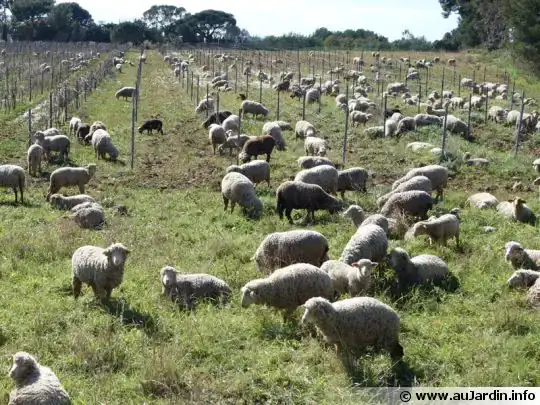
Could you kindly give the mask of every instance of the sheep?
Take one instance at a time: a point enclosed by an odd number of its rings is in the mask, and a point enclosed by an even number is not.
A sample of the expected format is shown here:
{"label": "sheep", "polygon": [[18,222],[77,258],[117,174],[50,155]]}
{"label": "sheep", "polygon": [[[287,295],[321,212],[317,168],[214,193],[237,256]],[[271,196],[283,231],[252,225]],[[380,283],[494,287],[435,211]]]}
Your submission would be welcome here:
{"label": "sheep", "polygon": [[102,129],[97,129],[94,133],[92,137],[92,146],[95,152],[97,160],[100,158],[105,159],[107,153],[112,161],[118,159],[119,151],[112,142],[110,135],[107,131]]}
{"label": "sheep", "polygon": [[400,284],[405,286],[417,284],[424,284],[437,283],[449,275],[449,269],[447,264],[437,256],[429,254],[422,254],[411,258],[406,250],[399,248],[393,248],[389,255],[390,259],[390,264],[396,273]]}
{"label": "sheep", "polygon": [[121,97],[122,97],[126,100],[131,97],[135,96],[136,92],[136,88],[134,87],[130,87],[126,86],[118,90],[115,94],[116,99],[118,99]]}
{"label": "sheep", "polygon": [[363,133],[367,136],[371,138],[379,138],[384,137],[385,133],[385,127],[383,126],[376,126],[374,127],[370,127],[364,130]]}
{"label": "sheep", "polygon": [[221,182],[221,192],[224,204],[224,209],[226,212],[229,202],[231,203],[231,213],[233,212],[234,208],[237,203],[242,207],[244,212],[249,218],[258,219],[262,215],[263,205],[262,201],[257,196],[255,192],[253,183],[245,176],[243,174],[235,172],[230,172],[224,176]]}
{"label": "sheep", "polygon": [[274,122],[268,122],[263,125],[262,131],[262,135],[268,135],[273,137],[275,141],[275,146],[277,150],[282,151],[286,151],[286,143],[284,138],[282,135],[282,130],[280,126],[277,122],[273,121]]}
{"label": "sheep", "polygon": [[370,346],[376,349],[384,349],[390,353],[393,361],[399,361],[404,355],[403,348],[399,342],[400,319],[395,310],[375,298],[369,297],[355,297],[332,303],[323,297],[314,297],[306,301],[302,307],[305,311],[300,322],[301,324],[314,323],[323,335],[327,343],[336,345],[346,351],[361,351],[366,347]]}
{"label": "sheep", "polygon": [[[395,220],[391,219],[392,218],[387,218],[380,214],[372,214],[363,220],[357,227],[366,225],[371,224],[380,226],[386,234],[389,237],[394,230],[391,227],[395,228]],[[353,223],[358,220],[360,218],[353,218]]]}
{"label": "sheep", "polygon": [[221,124],[226,119],[233,114],[232,113],[232,112],[227,110],[223,110],[225,111],[222,111],[210,114],[206,120],[202,123],[202,125],[205,129],[209,128],[211,124]]}
{"label": "sheep", "polygon": [[397,83],[391,83],[387,85],[387,92],[390,93],[398,93],[402,92],[404,93],[409,91],[409,89],[407,87],[406,83],[399,83],[395,82]]}
{"label": "sheep", "polygon": [[371,285],[371,276],[373,269],[379,264],[368,259],[362,259],[349,265],[337,260],[329,260],[323,263],[320,269],[328,273],[333,282],[334,290],[339,294],[343,294],[350,293],[351,296],[357,296],[361,294],[366,295]]}
{"label": "sheep", "polygon": [[115,70],[119,73],[122,73],[123,64],[121,63],[117,63],[115,66]]}
{"label": "sheep", "polygon": [[76,133],[77,140],[80,142],[84,142],[85,139],[88,134],[89,134],[90,130],[90,124],[86,123],[82,123],[78,125],[78,127]]}
{"label": "sheep", "polygon": [[509,125],[515,126],[518,122],[520,115],[520,111],[514,110],[512,110],[508,112],[506,116],[506,124]]}
{"label": "sheep", "polygon": [[195,109],[195,113],[198,114],[207,111],[213,111],[214,109],[214,99],[210,97],[206,97],[208,98],[205,98],[200,101]]}
{"label": "sheep", "polygon": [[241,106],[240,111],[244,118],[245,118],[247,113],[249,113],[256,117],[261,114],[263,117],[267,117],[269,112],[269,110],[263,105],[262,104],[255,101],[249,100],[243,100]]}
{"label": "sheep", "polygon": [[48,367],[39,364],[33,356],[26,352],[19,351],[13,355],[13,364],[8,375],[15,383],[15,387],[9,394],[9,405],[36,405],[40,404],[45,405],[71,405],[71,400],[69,395],[64,388],[55,373]]}
{"label": "sheep", "polygon": [[307,90],[305,94],[306,102],[310,104],[319,101],[321,96],[320,90],[316,88],[312,88],[308,90]]}
{"label": "sheep", "polygon": [[467,78],[463,77],[465,78],[462,78],[460,84],[461,82],[461,87],[467,87],[472,88],[474,86],[474,82],[473,79]]}
{"label": "sheep", "polygon": [[25,185],[25,173],[23,168],[17,165],[9,164],[0,165],[0,186],[12,189],[15,195],[15,203],[19,202],[18,201],[18,193],[20,193],[20,200],[21,204],[25,203],[23,197]]}
{"label": "sheep", "polygon": [[266,154],[266,161],[269,162],[273,149],[275,145],[275,141],[273,137],[268,135],[263,135],[246,141],[239,156],[243,163],[245,163],[251,160],[251,157],[255,157],[256,160],[259,155]]}
{"label": "sheep", "polygon": [[60,131],[56,128],[52,127],[53,128],[49,128],[43,131],[36,131],[38,132],[42,132],[45,137],[55,136],[56,135],[60,135]]}
{"label": "sheep", "polygon": [[465,138],[467,138],[469,134],[469,129],[467,123],[461,120],[453,115],[447,115],[446,118],[446,128],[452,133],[459,134],[463,136]]}
{"label": "sheep", "polygon": [[221,124],[221,125],[226,132],[230,130],[234,135],[234,133],[238,133],[240,126],[240,119],[238,115],[231,114],[231,115],[226,118]]}
{"label": "sheep", "polygon": [[89,245],[83,246],[77,249],[72,256],[72,287],[75,300],[79,297],[83,283],[88,284],[92,289],[96,297],[102,301],[110,299],[112,290],[117,287],[122,283],[125,263],[130,251],[127,247],[120,243],[115,243],[105,248]]}
{"label": "sheep", "polygon": [[280,185],[276,191],[277,205],[277,209],[280,219],[283,219],[284,211],[290,224],[294,224],[291,215],[293,209],[307,209],[306,222],[310,216],[313,222],[315,210],[326,210],[331,214],[338,212],[343,208],[343,204],[337,199],[325,192],[319,185],[306,183],[298,181],[286,181]]}
{"label": "sheep", "polygon": [[529,306],[534,308],[538,308],[540,304],[540,284],[537,279],[535,283],[530,287],[527,293],[526,299]]}
{"label": "sheep", "polygon": [[404,117],[399,121],[396,129],[395,132],[396,135],[400,135],[410,131],[414,130],[415,126],[414,119],[413,117]]}
{"label": "sheep", "polygon": [[442,166],[438,165],[430,165],[411,169],[406,173],[406,175],[395,181],[392,186],[392,190],[396,189],[400,184],[406,181],[415,176],[422,175],[429,178],[432,184],[432,188],[437,191],[436,200],[443,198],[443,189],[446,187],[449,175],[448,169]]}
{"label": "sheep", "polygon": [[457,214],[459,211],[455,209],[451,211],[451,213],[442,215],[437,218],[431,218],[425,221],[421,221],[413,225],[408,235],[407,239],[421,235],[428,235],[429,239],[430,245],[435,241],[444,245],[445,247],[448,239],[455,238],[456,242],[456,246],[460,246],[459,236],[460,232],[460,221]]}
{"label": "sheep", "polygon": [[514,269],[524,268],[534,270],[540,270],[540,250],[528,249],[524,249],[520,243],[513,241],[511,241],[506,243],[504,247],[505,251],[505,255],[504,258],[506,262],[511,264]]}
{"label": "sheep", "polygon": [[60,194],[54,194],[50,196],[50,203],[52,207],[59,209],[70,210],[76,206],[83,203],[88,202],[95,202],[94,198],[90,196],[85,194],[81,194],[72,196],[64,196]]}
{"label": "sheep", "polygon": [[228,147],[231,157],[232,155],[232,149],[241,149],[248,140],[252,139],[256,139],[257,137],[244,134],[239,135],[234,135],[228,136],[226,141],[222,144],[218,146],[218,151],[221,156]]}
{"label": "sheep", "polygon": [[338,181],[339,175],[337,169],[328,165],[321,165],[309,169],[305,169],[298,172],[293,181],[295,181],[319,185],[327,193],[336,195],[338,190]]}
{"label": "sheep", "polygon": [[297,159],[297,162],[302,169],[309,169],[317,166],[324,165],[328,165],[334,167],[335,167],[335,164],[329,159],[325,157],[315,156],[304,156]]}
{"label": "sheep", "polygon": [[415,142],[408,143],[406,146],[407,149],[411,149],[413,152],[417,152],[421,150],[430,149],[434,147],[434,145],[430,143],[424,142],[415,141]]}
{"label": "sheep", "polygon": [[53,171],[50,177],[50,182],[46,199],[46,201],[49,201],[51,195],[58,192],[61,187],[72,186],[78,185],[79,191],[82,195],[85,191],[85,184],[87,184],[95,174],[96,168],[96,164],[89,164],[84,167],[62,167]]}
{"label": "sheep", "polygon": [[313,124],[312,124],[307,121],[303,120],[296,122],[295,131],[295,139],[302,138],[312,137],[316,135],[316,130]]}
{"label": "sheep", "polygon": [[507,201],[503,201],[498,204],[496,208],[498,212],[499,212],[505,216],[510,217],[517,221],[530,224],[534,226],[536,222],[536,217],[530,208],[526,205],[526,201],[518,197],[516,197]]}
{"label": "sheep", "polygon": [[279,121],[279,120],[277,121],[273,121],[276,122],[278,126],[279,125],[283,132],[284,131],[291,130],[293,129],[290,123],[283,121]]}
{"label": "sheep", "polygon": [[535,159],[532,164],[534,168],[534,170],[539,173],[540,173],[540,159]]}
{"label": "sheep", "polygon": [[197,301],[204,300],[211,300],[222,304],[226,304],[230,301],[231,290],[226,282],[214,276],[205,273],[185,274],[179,273],[173,266],[165,266],[160,271],[160,276],[162,283],[162,294],[166,295],[175,302],[182,302],[185,309],[191,310],[195,308]]}
{"label": "sheep", "polygon": [[416,114],[413,119],[414,121],[414,127],[416,131],[420,126],[436,125],[440,126],[442,123],[441,117],[434,115],[425,114],[421,113],[423,114]]}
{"label": "sheep", "polygon": [[265,278],[251,280],[242,287],[242,299],[241,304],[244,309],[252,304],[265,305],[284,310],[284,319],[287,320],[291,317],[295,309],[306,302],[309,298],[316,297],[322,297],[332,300],[334,292],[332,282],[328,274],[324,272],[314,265],[306,263],[297,263],[276,270],[271,274]]}
{"label": "sheep", "polygon": [[485,158],[471,158],[471,154],[469,152],[465,152],[463,156],[463,162],[468,166],[486,166],[489,164],[489,160]]}
{"label": "sheep", "polygon": [[225,130],[221,125],[215,124],[211,124],[209,128],[209,141],[212,146],[213,150],[213,154],[215,155],[217,146],[223,144],[227,139],[227,135]]}
{"label": "sheep", "polygon": [[352,191],[367,192],[366,185],[369,177],[375,177],[374,173],[369,174],[366,169],[359,167],[354,167],[349,169],[338,171],[338,181],[337,192],[341,193],[341,198],[344,199],[346,191]]}
{"label": "sheep", "polygon": [[418,217],[425,220],[427,217],[427,211],[433,207],[433,200],[430,194],[424,191],[418,190],[410,190],[401,192],[393,193],[388,199],[379,212],[386,217],[391,217],[394,215],[408,215]]}
{"label": "sheep", "polygon": [[43,148],[44,154],[47,160],[49,160],[51,151],[57,151],[64,161],[68,159],[70,148],[70,141],[68,137],[64,135],[57,135],[45,137],[42,132],[37,132],[35,136],[37,143]]}
{"label": "sheep", "polygon": [[256,262],[257,271],[269,274],[277,269],[297,263],[307,263],[319,267],[329,259],[328,254],[329,248],[328,241],[325,236],[318,232],[310,230],[294,230],[282,232],[274,232],[266,236],[260,244],[251,260]]}
{"label": "sheep", "polygon": [[146,120],[138,129],[138,133],[142,134],[145,129],[149,135],[153,130],[155,130],[163,135],[163,122],[159,119],[149,119],[151,120]]}
{"label": "sheep", "polygon": [[488,112],[488,119],[489,119],[497,123],[501,123],[505,121],[506,115],[509,111],[499,106],[491,106]]}
{"label": "sheep", "polygon": [[358,227],[355,233],[351,237],[343,250],[339,260],[349,265],[362,259],[369,259],[377,262],[381,260],[385,257],[388,246],[388,241],[386,233],[380,226],[373,224],[368,224]]}
{"label": "sheep", "polygon": [[472,195],[466,200],[466,204],[472,207],[480,209],[495,208],[499,203],[498,199],[490,193],[484,192],[480,192],[482,193],[477,193]]}
{"label": "sheep", "polygon": [[74,219],[75,223],[84,229],[100,229],[104,226],[105,222],[103,207],[99,204],[95,202],[83,202],[73,207],[71,210],[72,213],[71,218]]}
{"label": "sheep", "polygon": [[306,155],[318,156],[325,157],[327,149],[330,149],[327,144],[327,140],[322,138],[311,136],[305,138],[304,143],[304,147]]}
{"label": "sheep", "polygon": [[237,172],[242,174],[245,176],[255,185],[261,182],[266,181],[270,188],[270,166],[268,162],[259,160],[255,160],[241,165],[231,165],[226,169],[226,173]]}
{"label": "sheep", "polygon": [[360,206],[353,204],[348,207],[346,211],[344,211],[341,215],[346,218],[350,218],[353,222],[354,226],[358,228],[363,222],[366,218],[365,212],[363,210]]}
{"label": "sheep", "polygon": [[350,122],[353,127],[360,125],[358,124],[362,124],[365,126],[366,123],[372,118],[372,114],[368,114],[360,111],[351,111],[349,115]]}
{"label": "sheep", "polygon": [[514,272],[507,281],[508,288],[525,287],[531,287],[536,281],[540,276],[540,272],[538,271],[526,269],[519,269]]}
{"label": "sheep", "polygon": [[78,127],[82,122],[82,120],[78,117],[72,117],[69,122],[69,134],[70,136],[75,134],[77,131]]}
{"label": "sheep", "polygon": [[30,146],[27,152],[27,161],[28,169],[30,176],[37,176],[37,172],[41,173],[41,164],[44,151],[41,145],[37,142]]}
{"label": "sheep", "polygon": [[429,178],[425,176],[419,175],[421,176],[415,176],[400,184],[393,190],[377,199],[377,204],[380,210],[391,196],[396,193],[400,192],[416,190],[424,191],[431,194],[432,190],[432,184]]}
{"label": "sheep", "polygon": [[88,134],[88,135],[85,136],[84,141],[87,145],[91,143],[94,132],[99,129],[107,130],[107,129],[104,123],[100,121],[95,121],[90,127]]}

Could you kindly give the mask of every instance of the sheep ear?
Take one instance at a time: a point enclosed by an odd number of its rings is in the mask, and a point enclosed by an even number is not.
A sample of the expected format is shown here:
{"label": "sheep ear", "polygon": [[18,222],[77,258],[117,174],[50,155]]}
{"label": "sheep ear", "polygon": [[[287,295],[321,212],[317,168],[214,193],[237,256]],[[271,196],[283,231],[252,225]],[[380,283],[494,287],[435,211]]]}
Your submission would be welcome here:
{"label": "sheep ear", "polygon": [[514,201],[514,199],[509,199],[506,201],[513,203]]}
{"label": "sheep ear", "polygon": [[360,268],[360,266],[358,262],[354,262],[356,263],[352,263],[351,266],[353,267]]}
{"label": "sheep ear", "polygon": [[109,249],[105,249],[103,252],[104,255],[108,257],[111,255],[111,251]]}
{"label": "sheep ear", "polygon": [[372,268],[373,268],[377,267],[379,263],[377,262],[371,262],[371,264]]}

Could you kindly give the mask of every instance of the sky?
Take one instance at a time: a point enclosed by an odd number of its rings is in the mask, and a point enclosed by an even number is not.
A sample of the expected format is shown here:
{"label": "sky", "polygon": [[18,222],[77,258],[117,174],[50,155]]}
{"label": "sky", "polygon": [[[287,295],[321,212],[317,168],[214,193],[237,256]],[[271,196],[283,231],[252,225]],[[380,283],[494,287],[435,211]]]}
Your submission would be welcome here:
{"label": "sky", "polygon": [[[184,0],[180,1],[154,0],[75,0],[92,15],[95,21],[111,22],[115,23],[142,17],[143,12],[155,4],[169,4],[183,7],[192,14],[207,9],[217,9],[233,14],[239,27],[248,30],[250,34],[260,36],[285,34],[291,32],[303,34],[310,34],[320,27],[325,27],[332,31],[361,28],[375,32],[393,40],[401,38],[401,34],[406,28],[415,36],[425,36],[429,41],[440,39],[444,34],[457,26],[457,15],[452,15],[447,20],[443,18],[438,0],[338,0],[334,1],[322,0],[257,0],[253,1],[239,0]],[[57,0],[58,4],[71,0]]]}

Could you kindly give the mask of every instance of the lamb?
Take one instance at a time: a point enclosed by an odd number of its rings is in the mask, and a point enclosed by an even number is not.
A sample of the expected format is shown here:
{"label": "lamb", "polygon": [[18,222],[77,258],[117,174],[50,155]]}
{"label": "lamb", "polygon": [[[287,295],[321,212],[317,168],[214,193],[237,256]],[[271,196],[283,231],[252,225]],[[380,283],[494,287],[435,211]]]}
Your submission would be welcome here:
{"label": "lamb", "polygon": [[76,132],[76,136],[79,142],[83,142],[88,135],[90,131],[90,124],[86,123],[83,123],[79,124]]}
{"label": "lamb", "polygon": [[68,137],[64,135],[44,136],[43,133],[38,131],[35,135],[36,141],[43,149],[46,159],[49,160],[50,156],[50,151],[57,151],[64,161],[68,159],[70,148],[70,141]]}
{"label": "lamb", "polygon": [[369,177],[375,177],[374,173],[369,173],[366,169],[359,167],[355,167],[344,170],[338,172],[338,182],[337,191],[341,194],[341,198],[344,199],[346,191],[352,191],[367,192],[366,185]]}
{"label": "lamb", "polygon": [[202,123],[202,126],[206,129],[208,129],[211,124],[220,124],[226,119],[233,114],[231,113],[233,112],[226,110],[218,112],[209,115],[207,119]]}
{"label": "lamb", "polygon": [[89,164],[84,167],[62,167],[53,171],[50,177],[50,182],[46,200],[49,201],[51,195],[58,192],[61,188],[67,186],[78,186],[79,191],[82,195],[85,191],[85,186],[91,179],[94,175],[96,170],[96,164]]}
{"label": "lamb", "polygon": [[427,217],[427,211],[433,207],[433,200],[430,194],[424,191],[418,190],[412,190],[401,192],[393,193],[381,209],[380,213],[386,217],[391,217],[394,215],[408,215],[418,217],[425,220]]}
{"label": "lamb", "polygon": [[341,214],[342,216],[346,218],[350,218],[353,222],[354,225],[358,228],[363,222],[366,218],[365,213],[362,208],[358,205],[353,204],[348,207],[346,211]]}
{"label": "lamb", "polygon": [[405,286],[417,284],[422,284],[437,283],[449,275],[449,267],[443,260],[436,256],[428,254],[419,255],[411,258],[407,252],[401,248],[395,248],[389,253],[391,266],[396,273],[400,284]]}
{"label": "lamb", "polygon": [[418,114],[413,117],[414,123],[414,127],[416,131],[420,126],[436,125],[440,126],[442,123],[441,117],[435,116],[437,115],[422,114]]}
{"label": "lamb", "polygon": [[175,302],[181,301],[185,309],[191,310],[195,308],[197,302],[203,300],[211,300],[215,302],[221,302],[221,304],[226,304],[230,301],[231,290],[226,282],[214,276],[205,273],[185,274],[178,273],[174,267],[170,266],[165,266],[160,271],[160,276],[162,283],[162,294],[166,295]]}
{"label": "lamb", "polygon": [[230,130],[233,134],[238,132],[240,128],[240,119],[238,115],[231,114],[231,115],[226,118],[221,124],[221,125],[226,132]]}
{"label": "lamb", "polygon": [[262,135],[268,135],[273,137],[275,141],[275,146],[277,150],[282,151],[286,151],[286,143],[284,138],[282,134],[282,130],[280,126],[277,122],[273,121],[274,122],[268,122],[263,125],[262,131]]}
{"label": "lamb", "polygon": [[222,144],[226,142],[227,138],[227,134],[223,126],[216,124],[211,124],[209,128],[209,141],[212,146],[213,150],[213,154],[215,155],[217,146]]}
{"label": "lamb", "polygon": [[314,221],[314,212],[317,210],[326,210],[331,214],[335,213],[341,210],[343,206],[341,202],[324,191],[319,185],[306,183],[299,181],[286,181],[280,185],[276,191],[277,203],[277,210],[282,220],[284,211],[290,224],[294,224],[291,215],[293,209],[307,209],[306,221],[311,216],[312,221]]}
{"label": "lamb", "polygon": [[530,224],[534,226],[536,222],[536,217],[530,208],[526,205],[526,201],[521,199],[520,197],[516,197],[507,201],[502,201],[497,205],[496,209],[505,216],[510,217],[520,222]]}
{"label": "lamb", "polygon": [[338,172],[334,167],[327,165],[322,165],[309,169],[305,169],[298,172],[293,181],[319,185],[327,193],[336,195],[338,190],[338,180],[339,176]]}
{"label": "lamb", "polygon": [[131,97],[135,96],[136,92],[136,88],[134,87],[130,87],[126,86],[118,90],[115,94],[116,99],[118,99],[121,97],[122,97],[126,100]]}
{"label": "lamb", "polygon": [[221,184],[221,192],[224,204],[224,210],[226,211],[230,200],[231,206],[231,213],[233,212],[234,208],[237,203],[242,207],[244,212],[249,218],[258,219],[262,215],[263,205],[262,201],[257,196],[255,192],[253,183],[245,176],[242,173],[232,172],[226,174],[223,178]]}
{"label": "lamb", "polygon": [[138,128],[138,132],[142,134],[146,129],[147,133],[148,134],[152,133],[153,130],[155,130],[163,135],[163,124],[162,120],[158,119],[149,119],[151,120],[147,120]]}
{"label": "lamb", "polygon": [[430,179],[422,175],[414,176],[400,184],[393,190],[377,199],[377,204],[380,210],[391,196],[396,193],[400,192],[416,190],[424,191],[431,194],[432,190],[432,184]]}
{"label": "lamb", "polygon": [[388,119],[385,123],[384,128],[384,135],[385,137],[389,137],[393,136],[398,133],[397,132],[398,125],[398,121],[392,119]]}
{"label": "lamb", "polygon": [[437,218],[431,218],[426,221],[420,221],[413,226],[411,232],[408,232],[408,238],[425,234],[429,236],[430,245],[435,241],[445,246],[448,239],[455,238],[458,248],[460,244],[459,240],[460,226],[459,218],[457,215],[459,209],[453,209],[450,214],[444,214]]}
{"label": "lamb", "polygon": [[255,185],[261,182],[266,181],[270,188],[270,166],[268,162],[259,160],[255,160],[241,165],[231,165],[226,169],[226,173],[237,172],[242,174],[245,176]]}
{"label": "lamb", "polygon": [[0,186],[12,189],[15,195],[15,203],[19,202],[18,201],[18,193],[20,193],[20,201],[22,205],[24,202],[23,196],[25,185],[25,173],[23,168],[17,165],[9,164],[0,165]]}
{"label": "lamb", "polygon": [[539,271],[524,269],[519,269],[514,272],[507,281],[508,288],[525,287],[531,287],[536,281],[540,277],[540,273]]}
{"label": "lamb", "polygon": [[447,115],[446,120],[446,128],[452,133],[459,134],[463,136],[465,138],[467,138],[469,134],[469,129],[467,123],[461,120],[453,115]]}
{"label": "lamb", "polygon": [[384,349],[390,353],[393,361],[399,361],[404,355],[402,347],[399,342],[400,318],[393,308],[372,297],[356,297],[343,300],[333,303],[323,297],[315,297],[306,301],[303,306],[305,311],[301,319],[301,324],[314,323],[322,333],[326,341],[330,344],[339,345],[345,351],[361,351],[366,347],[370,346],[376,349]]}
{"label": "lamb", "polygon": [[345,294],[349,292],[351,296],[366,295],[371,285],[371,276],[373,269],[379,264],[368,259],[362,259],[349,265],[337,260],[328,260],[322,264],[321,269],[327,273],[328,273],[333,282],[334,290],[339,294]]}
{"label": "lamb", "polygon": [[90,196],[85,194],[81,194],[72,196],[64,196],[60,194],[54,194],[50,196],[50,203],[52,207],[59,209],[70,210],[74,207],[80,204],[87,202],[95,202],[94,198]]}
{"label": "lamb", "polygon": [[37,142],[30,146],[27,152],[27,159],[28,169],[30,176],[37,176],[37,172],[41,173],[41,166],[42,158],[44,151],[41,145]]}
{"label": "lamb", "polygon": [[109,155],[110,159],[114,161],[118,158],[119,152],[112,142],[110,135],[107,131],[102,129],[97,129],[94,133],[92,137],[92,146],[95,152],[97,160],[100,158],[105,159],[107,153]]}
{"label": "lamb", "polygon": [[449,175],[448,169],[442,166],[438,165],[430,165],[422,167],[410,169],[406,174],[406,175],[395,181],[392,186],[392,190],[396,189],[400,184],[410,179],[415,176],[422,175],[430,179],[432,186],[433,190],[437,190],[436,200],[443,198],[443,191],[444,187],[446,187]]}
{"label": "lamb", "polygon": [[48,367],[39,364],[33,356],[26,352],[18,352],[13,355],[13,364],[8,374],[15,384],[15,388],[9,393],[9,405],[71,405],[71,400],[69,395],[64,388],[55,373]]}
{"label": "lamb", "polygon": [[105,220],[103,208],[100,204],[93,202],[84,202],[75,206],[71,209],[72,213],[71,217],[72,217],[77,225],[84,229],[100,229],[105,225]]}
{"label": "lamb", "polygon": [[225,142],[218,146],[218,152],[222,155],[226,149],[229,149],[230,155],[232,157],[232,149],[241,149],[248,140],[252,139],[256,139],[257,137],[244,134],[240,135],[234,135],[228,136]]}
{"label": "lamb", "polygon": [[315,156],[304,156],[297,159],[297,162],[302,169],[309,169],[317,166],[324,165],[328,165],[334,167],[335,167],[335,164],[329,159],[325,157]]}
{"label": "lamb", "polygon": [[328,274],[311,264],[305,263],[297,263],[276,270],[266,278],[251,280],[241,288],[242,296],[242,307],[245,308],[252,304],[265,305],[284,310],[284,319],[287,320],[291,317],[295,309],[306,302],[309,298],[316,297],[322,297],[332,300],[334,291],[331,279]]}
{"label": "lamb", "polygon": [[365,125],[372,117],[372,114],[365,113],[360,111],[352,111],[349,115],[350,122],[353,127],[358,125],[361,124]]}
{"label": "lamb", "polygon": [[466,200],[466,204],[472,207],[480,209],[495,208],[499,203],[498,199],[490,193],[484,192],[480,192],[482,193],[477,193],[472,195]]}
{"label": "lamb", "polygon": [[115,243],[106,248],[90,245],[82,246],[75,251],[72,257],[72,286],[75,299],[79,297],[83,283],[88,284],[92,289],[96,297],[103,301],[111,297],[112,290],[120,285],[123,281],[124,265],[130,251],[127,247],[120,243]]}
{"label": "lamb", "polygon": [[70,136],[75,134],[76,132],[77,134],[78,127],[82,122],[82,120],[78,117],[73,117],[70,119],[69,126],[69,134]]}
{"label": "lamb", "polygon": [[312,124],[307,121],[303,120],[296,122],[295,131],[295,137],[296,139],[301,138],[314,137],[316,134],[316,130],[313,124]]}
{"label": "lamb", "polygon": [[540,250],[526,249],[519,243],[514,241],[510,241],[505,244],[505,261],[511,264],[514,269],[524,268],[534,270],[540,270]]}
{"label": "lamb", "polygon": [[386,255],[386,251],[388,247],[388,241],[387,236],[383,229],[379,226],[374,224],[367,224],[357,228],[356,232],[351,237],[344,249],[339,260],[349,265],[362,259],[369,259],[377,262],[383,259]]}
{"label": "lamb", "polygon": [[240,159],[245,163],[251,160],[251,157],[255,157],[256,160],[259,155],[266,154],[266,161],[269,162],[273,149],[275,145],[275,141],[273,137],[268,135],[263,135],[246,141],[239,156]]}
{"label": "lamb", "polygon": [[305,138],[304,147],[306,155],[318,156],[325,157],[327,149],[330,149],[327,144],[327,140],[322,138],[311,136]]}
{"label": "lamb", "polygon": [[243,100],[241,106],[240,111],[244,118],[245,118],[247,113],[249,113],[256,117],[261,114],[263,117],[267,117],[269,112],[269,110],[263,105],[262,104],[255,101],[249,100]]}
{"label": "lamb", "polygon": [[251,260],[254,260],[258,271],[268,274],[272,273],[274,270],[297,263],[307,263],[318,267],[329,259],[328,254],[329,248],[328,241],[325,236],[318,232],[310,230],[294,230],[282,232],[274,232],[266,236],[260,244]]}

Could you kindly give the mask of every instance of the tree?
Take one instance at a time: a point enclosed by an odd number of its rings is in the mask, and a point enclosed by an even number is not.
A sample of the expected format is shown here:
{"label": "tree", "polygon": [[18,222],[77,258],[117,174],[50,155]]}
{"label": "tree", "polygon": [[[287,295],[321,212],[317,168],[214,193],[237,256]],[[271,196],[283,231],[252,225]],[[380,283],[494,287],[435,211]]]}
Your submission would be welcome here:
{"label": "tree", "polygon": [[146,27],[145,23],[141,20],[136,20],[134,21],[128,21],[122,22],[117,25],[112,29],[111,34],[111,42],[117,42],[122,43],[131,42],[135,44],[141,44],[145,39],[145,35]]}
{"label": "tree", "polygon": [[19,22],[26,22],[35,23],[36,19],[45,15],[50,12],[54,5],[55,0],[16,0],[11,3],[10,10],[14,19]]}
{"label": "tree", "polygon": [[168,5],[154,5],[143,13],[143,20],[147,23],[149,27],[160,30],[163,30],[166,26],[170,26],[183,18],[186,13],[185,8]]}
{"label": "tree", "polygon": [[214,39],[223,38],[230,26],[236,26],[236,20],[233,15],[222,11],[209,9],[202,11],[191,16],[191,20],[197,33],[208,42],[210,42]]}
{"label": "tree", "polygon": [[93,22],[92,17],[88,11],[84,9],[77,3],[62,3],[53,7],[48,16],[48,20],[51,27],[57,32],[56,40],[61,41],[66,41],[73,40],[77,41],[84,40],[88,28]]}

